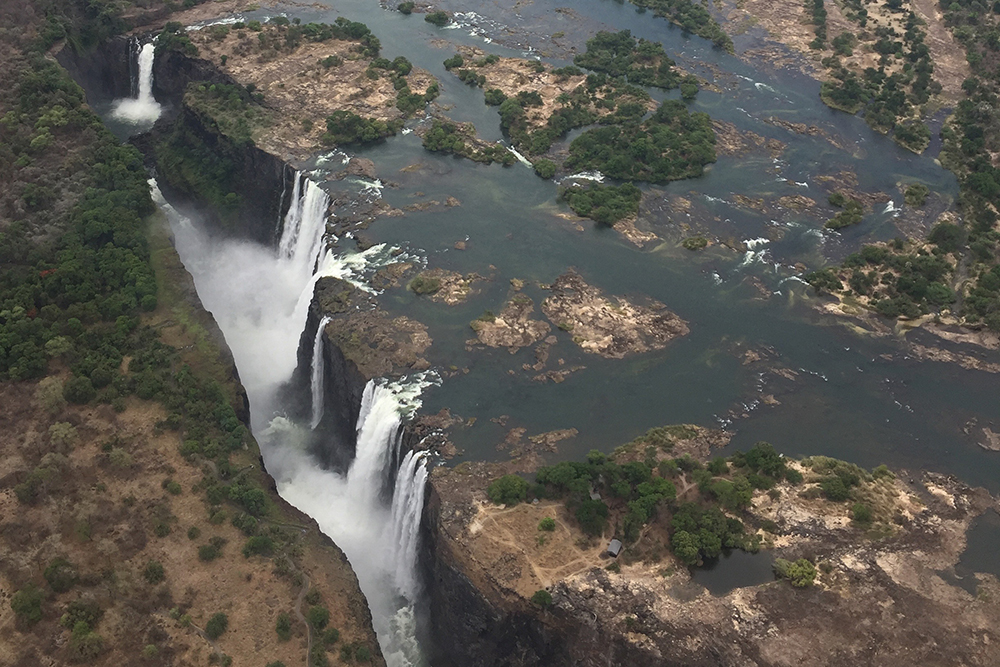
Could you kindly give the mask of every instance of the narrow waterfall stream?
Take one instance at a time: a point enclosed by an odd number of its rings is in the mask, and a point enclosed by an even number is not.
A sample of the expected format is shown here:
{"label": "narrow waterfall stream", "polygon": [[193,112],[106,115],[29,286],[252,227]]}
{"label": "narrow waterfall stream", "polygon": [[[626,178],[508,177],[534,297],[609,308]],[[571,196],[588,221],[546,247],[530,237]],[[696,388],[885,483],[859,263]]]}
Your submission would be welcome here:
{"label": "narrow waterfall stream", "polygon": [[153,67],[155,55],[155,44],[151,41],[138,49],[138,63],[137,80],[133,85],[133,90],[137,90],[137,97],[119,100],[115,102],[111,116],[117,120],[133,124],[151,124],[159,118],[161,111],[161,106],[155,100],[153,94]]}
{"label": "narrow waterfall stream", "polygon": [[311,397],[312,403],[311,428],[315,429],[322,419],[324,411],[324,360],[322,352],[322,334],[330,320],[330,316],[324,316],[318,326],[313,346],[313,350],[311,374]]}
{"label": "narrow waterfall stream", "polygon": [[[298,424],[284,416],[285,407],[278,402],[277,391],[290,378],[297,364],[296,354],[316,280],[325,275],[335,275],[359,284],[369,263],[384,254],[381,245],[359,254],[333,255],[323,242],[329,196],[304,174],[296,174],[292,200],[277,249],[242,241],[211,237],[194,222],[183,217],[164,200],[155,182],[151,181],[154,198],[170,221],[182,261],[193,276],[201,299],[223,330],[250,398],[253,427],[269,470],[285,499],[315,519],[322,530],[345,551],[367,597],[382,650],[390,667],[410,667],[425,664],[415,634],[414,605],[420,593],[416,575],[417,541],[427,475],[426,455],[407,453],[397,472],[389,469],[398,456],[403,421],[420,406],[420,393],[431,381],[422,375],[403,382],[370,381],[365,389],[358,418],[356,456],[346,475],[321,468],[306,447],[322,417],[324,369],[321,333],[328,319],[321,322],[312,346],[310,423]],[[391,496],[384,491],[394,472],[396,482]]]}

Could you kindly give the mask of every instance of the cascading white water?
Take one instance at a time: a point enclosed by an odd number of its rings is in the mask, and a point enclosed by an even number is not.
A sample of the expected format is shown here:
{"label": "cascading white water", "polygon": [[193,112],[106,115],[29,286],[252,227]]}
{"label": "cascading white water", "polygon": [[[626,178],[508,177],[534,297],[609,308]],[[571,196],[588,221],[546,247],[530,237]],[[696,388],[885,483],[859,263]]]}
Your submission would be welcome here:
{"label": "cascading white water", "polygon": [[[335,255],[327,250],[323,241],[329,199],[315,183],[296,174],[292,200],[278,250],[251,243],[211,237],[168,206],[151,180],[155,199],[170,220],[180,257],[193,276],[204,306],[213,313],[225,335],[250,398],[252,422],[269,472],[276,478],[281,496],[312,517],[347,554],[369,603],[382,651],[390,667],[414,667],[426,664],[416,639],[413,603],[417,594],[416,575],[417,538],[426,479],[426,455],[404,457],[390,504],[381,496],[393,457],[398,455],[400,425],[419,405],[419,394],[431,381],[420,375],[404,383],[369,383],[361,397],[356,458],[346,476],[321,468],[307,450],[311,429],[274,414],[285,407],[277,402],[278,388],[290,378],[297,364],[297,350],[316,280],[327,274],[340,277],[364,288],[361,278],[375,263],[395,261],[389,248],[376,246],[362,253]],[[313,397],[322,383],[316,364],[322,365],[314,348]]]}
{"label": "cascading white water", "polygon": [[427,452],[415,452],[411,450],[406,454],[399,469],[391,507],[391,524],[392,530],[391,543],[396,547],[395,562],[395,580],[401,594],[408,599],[413,600],[417,593],[416,565],[418,556],[419,534],[428,471],[425,462]]}
{"label": "cascading white water", "polygon": [[284,226],[279,244],[279,255],[293,260],[301,269],[304,275],[310,276],[316,272],[317,263],[324,248],[323,238],[326,230],[327,211],[330,203],[330,196],[313,181],[297,172],[290,205],[284,221]]}
{"label": "cascading white water", "polygon": [[391,502],[387,504],[381,497],[391,458],[398,449],[401,420],[420,404],[416,397],[427,382],[418,378],[405,384],[368,383],[362,400],[355,460],[345,476],[319,468],[297,448],[289,445],[300,439],[286,418],[277,418],[261,436],[262,447],[266,445],[268,470],[277,477],[280,494],[294,505],[316,519],[322,529],[343,548],[358,576],[370,605],[383,653],[390,667],[411,667],[425,664],[416,641],[413,603],[419,593],[416,572],[420,524],[427,476],[426,453],[408,452],[399,468]]}
{"label": "cascading white water", "polygon": [[[365,497],[371,505],[378,503],[382,485],[392,453],[396,447],[401,418],[394,394],[387,386],[375,385],[366,415],[359,416],[359,425],[355,458],[350,467],[347,478],[349,491],[358,497]],[[374,381],[369,381],[369,385],[374,385]]]}
{"label": "cascading white water", "polygon": [[311,428],[315,429],[321,421],[324,410],[324,372],[325,360],[322,345],[322,335],[331,318],[325,315],[321,320],[317,329],[312,352],[311,371],[311,395],[312,405]]}
{"label": "cascading white water", "polygon": [[153,67],[155,55],[155,44],[151,42],[142,46],[138,54],[138,74],[137,97],[133,99],[124,99],[116,102],[112,111],[112,116],[119,120],[135,124],[155,122],[159,118],[161,111],[161,106],[155,100],[153,96]]}

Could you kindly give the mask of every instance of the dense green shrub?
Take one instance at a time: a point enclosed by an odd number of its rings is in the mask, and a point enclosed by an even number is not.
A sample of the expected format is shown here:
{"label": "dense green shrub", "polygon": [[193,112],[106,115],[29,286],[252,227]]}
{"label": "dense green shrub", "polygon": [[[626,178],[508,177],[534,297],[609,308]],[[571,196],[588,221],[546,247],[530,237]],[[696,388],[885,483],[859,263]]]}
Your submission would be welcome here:
{"label": "dense green shrub", "polygon": [[415,6],[415,2],[408,0],[406,2],[402,2],[397,6],[397,10],[403,14],[407,15],[411,14]]}
{"label": "dense green shrub", "polygon": [[319,605],[313,605],[307,612],[306,617],[309,624],[317,630],[321,630],[325,628],[329,622],[330,616],[330,612],[326,607]]}
{"label": "dense green shrub", "polygon": [[244,545],[242,552],[245,558],[255,555],[259,555],[267,557],[271,556],[274,552],[275,546],[273,539],[269,536],[263,535],[258,535],[249,538]]}
{"label": "dense green shrub", "polygon": [[904,200],[907,205],[918,207],[924,206],[930,191],[927,186],[919,183],[908,185],[904,193]]}
{"label": "dense green shrub", "polygon": [[32,584],[28,584],[13,594],[10,603],[12,610],[14,611],[18,621],[27,625],[33,625],[42,619],[42,603],[44,599],[44,592]]}
{"label": "dense green shrub", "polygon": [[147,561],[147,563],[142,572],[144,579],[149,583],[155,585],[165,580],[165,571],[163,566],[160,562],[153,560]]}
{"label": "dense green shrub", "polygon": [[547,180],[553,178],[556,172],[557,166],[553,161],[544,158],[536,160],[533,164],[533,167],[536,174],[540,177]]}
{"label": "dense green shrub", "polygon": [[617,186],[592,184],[586,187],[575,186],[564,189],[561,196],[578,215],[590,218],[601,224],[611,225],[620,220],[637,213],[642,194],[638,188],[630,183]]}
{"label": "dense green shrub", "polygon": [[68,647],[68,652],[73,662],[88,662],[97,658],[104,650],[104,639],[91,629],[88,623],[80,621],[73,628]]}
{"label": "dense green shrub", "polygon": [[443,61],[444,66],[448,71],[454,68],[458,68],[463,66],[465,61],[461,54],[457,54]]}
{"label": "dense green shrub", "polygon": [[217,612],[207,621],[205,628],[205,634],[211,639],[217,639],[228,629],[228,618],[226,614],[221,612]]}
{"label": "dense green shrub", "polygon": [[544,609],[552,606],[553,602],[551,594],[547,591],[543,589],[540,589],[532,595],[531,602]]}
{"label": "dense green shrub", "polygon": [[55,593],[62,593],[68,591],[77,583],[79,577],[75,567],[64,558],[56,558],[47,566],[44,572],[44,578]]}
{"label": "dense green shrub", "polygon": [[573,58],[575,65],[616,78],[624,80],[633,85],[658,87],[664,89],[678,88],[682,77],[674,68],[674,61],[668,57],[661,44],[633,38],[628,29],[617,33],[601,31],[587,41],[587,51]]}
{"label": "dense green shrub", "polygon": [[773,567],[775,572],[779,578],[786,579],[791,583],[793,587],[804,588],[812,585],[817,574],[815,566],[807,559],[801,558],[793,562],[779,558],[775,560]]}
{"label": "dense green shrub", "polygon": [[289,641],[291,638],[291,630],[292,628],[291,619],[288,613],[284,612],[280,612],[277,617],[276,622],[276,632],[280,641]]}
{"label": "dense green shrub", "polygon": [[332,145],[371,144],[382,140],[386,137],[396,134],[396,129],[382,120],[366,119],[352,112],[341,110],[333,112],[326,120],[327,131],[322,137],[323,144]]}
{"label": "dense green shrub", "polygon": [[516,475],[508,474],[492,482],[488,487],[487,494],[492,501],[497,504],[513,505],[522,502],[526,499],[528,487],[528,483],[522,478]]}
{"label": "dense green shrub", "polygon": [[442,285],[440,278],[430,278],[422,275],[418,275],[409,283],[408,288],[416,294],[423,295],[432,294],[440,290]]}
{"label": "dense green shrub", "polygon": [[88,403],[94,399],[97,393],[89,377],[72,377],[65,382],[63,389],[63,395],[65,399],[71,403],[78,404],[84,404]]}
{"label": "dense green shrub", "polygon": [[551,532],[555,530],[556,526],[555,520],[551,517],[546,517],[539,521],[538,528],[539,530]]}
{"label": "dense green shrub", "polygon": [[623,180],[659,183],[702,175],[705,165],[715,161],[715,135],[710,118],[704,113],[689,113],[682,101],[668,100],[662,104],[649,119],[640,123],[628,123],[621,126],[613,125],[587,131],[571,143],[566,166],[571,169],[598,170],[610,177]]}
{"label": "dense green shrub", "polygon": [[687,33],[691,33],[709,40],[717,47],[730,52],[734,50],[732,41],[715,20],[707,8],[701,3],[690,0],[629,0],[634,4],[643,9],[650,9],[658,16],[665,17],[682,28]]}
{"label": "dense green shrub", "polygon": [[435,11],[428,13],[425,17],[425,21],[442,28],[450,22],[450,17],[445,11]]}
{"label": "dense green shrub", "polygon": [[857,524],[861,526],[867,526],[872,522],[873,518],[872,510],[870,506],[861,502],[853,504],[851,511],[852,520]]}
{"label": "dense green shrub", "polygon": [[487,105],[494,106],[499,106],[508,98],[500,89],[492,88],[485,91],[484,100]]}

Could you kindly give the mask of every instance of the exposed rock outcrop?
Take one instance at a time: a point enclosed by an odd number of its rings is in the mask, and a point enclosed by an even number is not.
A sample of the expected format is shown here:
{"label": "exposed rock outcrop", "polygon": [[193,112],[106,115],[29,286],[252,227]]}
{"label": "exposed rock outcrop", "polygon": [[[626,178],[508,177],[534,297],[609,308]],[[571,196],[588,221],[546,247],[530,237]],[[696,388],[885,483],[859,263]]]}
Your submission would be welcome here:
{"label": "exposed rock outcrop", "polygon": [[560,328],[570,332],[575,342],[586,351],[610,358],[622,358],[628,354],[645,352],[664,348],[672,339],[686,335],[689,331],[686,322],[666,309],[665,305],[651,299],[643,306],[621,297],[614,297],[614,302],[604,296],[600,290],[589,285],[575,272],[569,272],[559,277],[551,287],[552,295],[545,299],[541,307],[546,317]]}

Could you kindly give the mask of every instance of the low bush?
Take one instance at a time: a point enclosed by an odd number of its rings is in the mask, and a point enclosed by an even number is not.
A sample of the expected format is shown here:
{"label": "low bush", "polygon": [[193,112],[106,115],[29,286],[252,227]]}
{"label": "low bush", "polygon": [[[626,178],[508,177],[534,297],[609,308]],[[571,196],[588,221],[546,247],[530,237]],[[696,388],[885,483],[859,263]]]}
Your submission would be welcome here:
{"label": "low bush", "polygon": [[547,591],[543,589],[540,589],[534,593],[531,599],[532,603],[533,603],[544,609],[545,609],[553,605],[553,600],[551,594]]}
{"label": "low bush", "polygon": [[282,612],[277,615],[275,630],[280,641],[289,641],[291,638],[291,632],[292,628],[291,619],[288,613]]}
{"label": "low bush", "polygon": [[793,562],[779,558],[775,560],[773,567],[778,578],[787,579],[793,587],[804,588],[812,585],[817,574],[816,569],[812,562],[804,558],[799,559]]}
{"label": "low bush", "polygon": [[319,605],[311,606],[306,615],[308,623],[317,630],[321,630],[325,628],[329,622],[330,618],[330,612],[326,607]]}
{"label": "low bush", "polygon": [[435,11],[428,13],[425,17],[425,21],[439,27],[442,27],[446,25],[450,22],[450,17],[445,11]]}
{"label": "low bush", "polygon": [[28,584],[13,594],[10,601],[10,605],[16,616],[18,621],[26,625],[33,625],[42,619],[42,603],[44,599],[44,592],[40,589],[32,584]]}
{"label": "low bush", "polygon": [[159,562],[154,560],[150,560],[143,569],[142,573],[145,580],[149,583],[155,585],[165,580],[165,573],[164,566]]}

